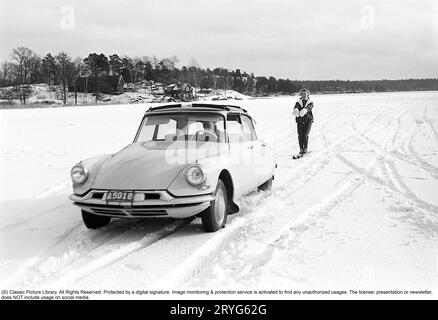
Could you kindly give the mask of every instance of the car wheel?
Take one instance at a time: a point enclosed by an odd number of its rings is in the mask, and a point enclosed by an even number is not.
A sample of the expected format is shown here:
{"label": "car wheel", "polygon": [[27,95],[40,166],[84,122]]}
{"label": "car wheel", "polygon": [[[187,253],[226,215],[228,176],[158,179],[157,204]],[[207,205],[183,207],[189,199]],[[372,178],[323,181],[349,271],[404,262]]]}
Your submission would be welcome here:
{"label": "car wheel", "polygon": [[227,204],[228,202],[226,188],[222,180],[219,180],[217,186],[215,194],[216,200],[212,201],[210,207],[206,209],[203,213],[201,217],[203,226],[206,232],[215,232],[224,227],[226,223],[227,219]]}
{"label": "car wheel", "polygon": [[82,210],[82,215],[83,221],[87,228],[90,229],[97,229],[105,226],[109,224],[111,220],[111,217],[99,216],[88,212],[84,210]]}
{"label": "car wheel", "polygon": [[257,190],[262,191],[270,191],[272,189],[272,185],[274,178],[274,176],[271,177],[271,178],[257,188],[259,189]]}

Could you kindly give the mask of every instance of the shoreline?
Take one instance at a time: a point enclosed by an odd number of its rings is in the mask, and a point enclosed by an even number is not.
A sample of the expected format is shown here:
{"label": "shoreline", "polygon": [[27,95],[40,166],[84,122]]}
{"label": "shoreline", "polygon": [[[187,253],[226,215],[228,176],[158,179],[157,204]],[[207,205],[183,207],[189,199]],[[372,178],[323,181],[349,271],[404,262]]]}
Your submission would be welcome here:
{"label": "shoreline", "polygon": [[[107,103],[104,102],[96,104],[95,103],[91,104],[44,104],[33,103],[27,104],[0,104],[0,110],[11,110],[34,109],[60,108],[73,107],[90,107],[113,106],[139,105],[144,104],[166,104],[166,102],[142,102],[134,103],[112,102]],[[426,92],[437,92],[438,90],[409,90],[407,91],[384,91],[362,92],[320,92],[312,93],[312,96],[321,95],[344,95],[367,94],[403,93]],[[280,95],[258,96],[247,96],[250,98],[244,99],[209,100],[198,99],[191,101],[182,101],[168,102],[168,104],[175,103],[207,102],[211,102],[238,101],[246,100],[265,99],[293,97],[298,96],[295,94],[293,95]]]}

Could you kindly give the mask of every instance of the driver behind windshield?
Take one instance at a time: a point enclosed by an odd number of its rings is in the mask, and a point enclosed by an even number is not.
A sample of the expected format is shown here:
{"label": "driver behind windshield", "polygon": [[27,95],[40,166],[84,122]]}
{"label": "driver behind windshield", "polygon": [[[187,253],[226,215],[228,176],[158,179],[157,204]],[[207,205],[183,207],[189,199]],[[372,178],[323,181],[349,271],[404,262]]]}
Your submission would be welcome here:
{"label": "driver behind windshield", "polygon": [[217,129],[215,125],[212,121],[202,121],[202,124],[204,131],[200,133],[197,137],[197,140],[214,142],[213,141],[217,142],[218,138]]}
{"label": "driver behind windshield", "polygon": [[212,121],[202,121],[204,132],[201,136],[199,140],[203,141],[218,142],[223,142],[224,140],[224,133],[220,130],[218,128],[216,122]]}

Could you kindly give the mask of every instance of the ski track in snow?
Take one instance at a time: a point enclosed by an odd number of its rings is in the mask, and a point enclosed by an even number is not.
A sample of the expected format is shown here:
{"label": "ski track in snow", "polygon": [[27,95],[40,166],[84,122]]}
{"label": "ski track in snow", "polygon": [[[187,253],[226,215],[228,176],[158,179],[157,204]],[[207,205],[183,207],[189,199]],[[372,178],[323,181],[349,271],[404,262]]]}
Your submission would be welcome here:
{"label": "ski track in snow", "polygon": [[[391,122],[395,122],[392,130],[388,130],[382,146],[375,143],[371,143],[366,139],[367,144],[372,146],[375,156],[368,164],[365,169],[361,169],[349,161],[338,152],[332,152],[332,148],[328,145],[328,140],[323,133],[323,140],[326,146],[325,152],[330,151],[342,163],[351,169],[354,173],[352,179],[348,181],[320,202],[303,213],[290,223],[285,226],[272,238],[258,248],[258,254],[251,256],[251,262],[247,263],[241,263],[242,268],[232,272],[236,275],[233,280],[238,282],[252,273],[254,274],[262,265],[270,261],[274,251],[279,249],[283,243],[287,242],[292,233],[292,229],[297,228],[299,225],[307,223],[309,219],[319,215],[326,214],[343,200],[349,196],[364,182],[370,182],[384,187],[392,193],[398,190],[397,196],[400,196],[411,205],[428,213],[437,213],[436,206],[430,204],[420,200],[404,183],[401,179],[393,163],[385,161],[385,158],[390,155],[393,150],[398,148],[399,144],[396,144],[397,136],[400,129],[400,119],[403,114],[409,110],[405,108],[395,116]],[[186,264],[181,269],[177,269],[164,283],[168,286],[182,284],[202,270],[202,264],[209,262],[213,264],[217,263],[219,258],[213,261],[209,261],[208,243],[200,251],[198,257],[186,262]],[[346,142],[352,138],[358,138],[363,141],[364,134],[369,127],[367,124],[360,130],[356,130],[353,123],[353,129],[354,133],[349,135],[341,141]],[[376,165],[384,169],[390,181],[386,182],[380,177],[374,177],[371,173]],[[209,256],[214,256],[214,252],[221,246],[217,244],[214,246],[210,246],[211,251]],[[373,123],[382,113],[378,113],[369,123]],[[239,260],[239,254],[234,253],[234,258]],[[285,201],[280,198],[278,202]],[[270,210],[267,205],[265,210]],[[225,243],[232,241],[230,238]],[[246,238],[251,238],[248,234]],[[344,122],[339,127],[343,126]]]}
{"label": "ski track in snow", "polygon": [[[327,214],[342,201],[352,195],[353,193],[364,181],[362,177],[355,175],[352,178],[317,204],[307,210],[290,223],[286,225],[270,240],[261,248],[258,257],[252,257],[257,263],[254,265],[247,266],[239,275],[239,279],[243,278],[251,272],[254,272],[264,264],[270,261],[272,258],[274,251],[282,248],[290,239],[293,233],[291,229],[298,229],[300,225],[308,223],[310,219],[314,219],[319,215]],[[390,133],[386,136],[385,144],[387,147],[392,140],[393,143],[395,135]],[[368,172],[372,170],[372,166],[380,156],[379,152],[369,164],[366,171]],[[362,129],[361,132],[366,131]]]}
{"label": "ski track in snow", "polygon": [[[220,239],[216,238],[206,243],[195,253],[178,268],[173,271],[171,275],[164,280],[158,283],[157,287],[163,286],[168,287],[180,285],[192,277],[208,262],[214,257],[215,253],[222,247],[233,241],[239,229],[248,226],[250,219],[258,219],[267,215],[278,214],[270,212],[274,203],[282,203],[287,200],[294,191],[299,189],[300,185],[295,188],[291,188],[287,185],[281,190],[287,190],[283,195],[271,197],[270,202],[266,202],[263,206],[258,208],[257,214],[252,214],[247,220],[227,228],[223,231]],[[271,255],[266,252],[272,250],[272,244],[277,242],[288,234],[291,228],[296,225],[304,222],[311,217],[318,213],[327,212],[341,200],[339,199],[347,194],[351,194],[359,184],[360,178],[354,177],[353,182],[349,181],[313,207],[301,214],[292,223],[285,226],[273,240],[268,240],[268,243],[264,245],[267,249],[261,251],[260,258],[253,258],[258,262],[257,267],[260,267],[261,260],[269,261]],[[357,131],[353,131],[342,139],[330,145],[326,145],[324,150],[313,156],[298,166],[295,170],[291,170],[292,174],[288,177],[291,181],[295,173],[305,170],[309,173],[302,185],[309,181],[318,170],[308,170],[313,166],[325,155],[331,152],[335,147],[339,147],[347,142],[352,137],[362,132],[366,132],[377,118],[386,111],[381,111],[369,120],[362,128]],[[240,273],[243,275],[250,271],[251,267],[247,267]],[[320,130],[324,141],[324,130]],[[372,163],[376,161],[373,158]],[[292,184],[296,184],[295,180]]]}

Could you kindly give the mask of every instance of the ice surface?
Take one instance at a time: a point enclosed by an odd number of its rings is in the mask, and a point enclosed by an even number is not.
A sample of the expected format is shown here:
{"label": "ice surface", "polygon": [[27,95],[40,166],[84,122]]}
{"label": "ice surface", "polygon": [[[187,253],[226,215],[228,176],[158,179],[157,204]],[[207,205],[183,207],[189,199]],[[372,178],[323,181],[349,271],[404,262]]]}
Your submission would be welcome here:
{"label": "ice surface", "polygon": [[273,146],[279,164],[272,192],[253,193],[240,200],[241,212],[230,217],[227,227],[216,234],[203,233],[199,218],[190,223],[164,220],[145,221],[139,220],[130,221],[118,220],[100,230],[87,230],[82,224],[79,211],[67,198],[71,190],[69,168],[81,159],[117,151],[132,141],[141,117],[148,105],[129,105],[11,110],[0,110],[0,284],[2,288],[18,287],[139,288],[149,287],[214,288],[312,289],[389,288],[438,289],[438,92],[433,92],[313,95],[315,120],[310,139],[311,155],[295,162],[290,159],[297,151],[296,126],[291,115],[295,97],[283,97],[239,101],[256,119],[259,136]]}

